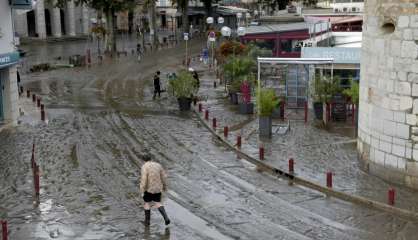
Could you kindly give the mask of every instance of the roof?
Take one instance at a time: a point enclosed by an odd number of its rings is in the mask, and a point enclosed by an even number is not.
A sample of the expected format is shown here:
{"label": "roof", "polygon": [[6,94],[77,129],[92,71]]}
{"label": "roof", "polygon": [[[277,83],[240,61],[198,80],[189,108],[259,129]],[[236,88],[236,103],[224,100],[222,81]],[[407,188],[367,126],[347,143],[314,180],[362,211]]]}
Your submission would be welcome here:
{"label": "roof", "polygon": [[238,12],[245,13],[249,11],[250,10],[243,8],[241,8],[233,6],[218,6],[216,10],[217,13],[224,15],[236,15],[236,13],[240,13]]}
{"label": "roof", "polygon": [[246,35],[256,34],[265,33],[274,33],[292,31],[304,30],[308,30],[309,26],[304,22],[297,22],[299,23],[279,24],[267,25],[253,26],[249,26],[246,30]]}

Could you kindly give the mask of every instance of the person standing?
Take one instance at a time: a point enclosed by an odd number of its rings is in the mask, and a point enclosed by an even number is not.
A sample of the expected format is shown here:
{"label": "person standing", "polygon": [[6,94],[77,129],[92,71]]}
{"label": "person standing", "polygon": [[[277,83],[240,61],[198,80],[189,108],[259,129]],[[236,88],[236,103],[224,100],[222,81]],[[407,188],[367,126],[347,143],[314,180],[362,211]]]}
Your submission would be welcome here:
{"label": "person standing", "polygon": [[154,92],[153,99],[155,99],[158,92],[158,97],[160,98],[161,91],[160,78],[160,71],[157,71],[155,75],[154,76]]}
{"label": "person standing", "polygon": [[166,225],[170,225],[170,220],[167,215],[164,207],[161,203],[161,196],[163,191],[167,191],[167,185],[166,174],[162,166],[158,163],[151,161],[151,158],[148,154],[144,156],[145,163],[141,169],[140,192],[143,196],[144,204],[145,219],[144,224],[146,225],[150,225],[151,213],[151,203],[156,208],[157,208],[163,217]]}

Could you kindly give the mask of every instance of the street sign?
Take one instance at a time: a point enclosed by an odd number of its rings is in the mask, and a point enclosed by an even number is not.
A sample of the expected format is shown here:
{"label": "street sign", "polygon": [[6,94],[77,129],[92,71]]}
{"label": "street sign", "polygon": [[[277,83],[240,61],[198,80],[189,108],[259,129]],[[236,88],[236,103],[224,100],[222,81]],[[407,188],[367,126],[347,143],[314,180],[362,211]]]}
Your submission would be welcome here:
{"label": "street sign", "polygon": [[189,34],[188,33],[184,33],[184,40],[187,41],[189,40]]}
{"label": "street sign", "polygon": [[211,31],[209,34],[209,41],[214,42],[216,41],[216,36],[215,32]]}

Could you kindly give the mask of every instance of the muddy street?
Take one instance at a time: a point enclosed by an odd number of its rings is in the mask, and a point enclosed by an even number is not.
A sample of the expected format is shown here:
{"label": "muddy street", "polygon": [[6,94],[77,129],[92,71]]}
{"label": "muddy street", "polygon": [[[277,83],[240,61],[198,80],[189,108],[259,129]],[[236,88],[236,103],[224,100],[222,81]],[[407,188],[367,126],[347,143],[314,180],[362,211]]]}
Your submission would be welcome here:
{"label": "muddy street", "polygon": [[[184,52],[184,45],[147,54],[139,64],[134,55],[105,61],[100,65],[96,64],[89,68],[69,68],[37,73],[29,73],[22,76],[24,86],[39,94],[46,105],[49,124],[38,123],[29,117],[22,117],[19,127],[0,131],[0,216],[9,219],[10,239],[188,239],[249,239],[414,239],[418,231],[418,222],[404,219],[368,208],[327,197],[320,193],[273,177],[260,171],[257,167],[239,158],[225,147],[202,126],[192,112],[180,114],[176,101],[165,92],[160,99],[152,100],[152,75],[157,69],[162,72],[163,88],[167,89],[166,74],[180,68]],[[143,226],[144,216],[138,181],[145,151],[149,152],[153,158],[167,169],[169,183],[168,192],[163,196],[168,215],[172,218],[172,224],[166,228],[158,211],[152,211],[150,228]],[[36,145],[35,155],[41,169],[41,195],[39,206],[33,204],[33,186],[30,159],[33,141]],[[60,44],[74,43],[57,43],[57,45],[35,46],[36,54],[45,54],[63,48]],[[191,45],[191,51],[196,56],[204,43],[195,40]],[[43,56],[32,55],[38,60]],[[26,63],[31,61],[30,55]]]}

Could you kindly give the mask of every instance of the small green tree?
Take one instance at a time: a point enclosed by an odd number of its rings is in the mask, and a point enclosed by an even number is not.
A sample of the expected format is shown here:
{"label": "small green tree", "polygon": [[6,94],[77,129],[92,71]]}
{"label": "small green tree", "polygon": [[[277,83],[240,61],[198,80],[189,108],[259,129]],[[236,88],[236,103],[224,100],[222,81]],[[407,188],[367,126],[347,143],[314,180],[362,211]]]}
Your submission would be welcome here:
{"label": "small green tree", "polygon": [[271,116],[275,108],[280,102],[280,101],[276,96],[274,89],[259,89],[258,93],[257,94],[257,103],[259,111],[259,113],[258,111],[259,116]]}
{"label": "small green tree", "polygon": [[230,78],[230,91],[234,92],[238,92],[240,87],[243,80],[249,77],[252,73],[254,71],[255,63],[251,58],[247,57],[234,57],[232,56],[227,63],[223,65],[223,71],[225,75],[229,80]]}
{"label": "small green tree", "polygon": [[354,104],[358,105],[359,103],[359,83],[350,79],[350,88],[344,90],[343,93],[345,95],[351,98],[351,100]]}
{"label": "small green tree", "polygon": [[190,72],[189,72],[185,70],[181,70],[177,73],[177,77],[169,82],[169,87],[174,94],[175,98],[189,98],[193,95],[197,93],[198,89],[197,85],[197,81]]}
{"label": "small green tree", "polygon": [[328,76],[322,76],[321,78],[320,74],[316,74],[315,76],[313,89],[314,89],[313,93],[313,97],[315,102],[320,102],[325,103],[330,101],[334,95],[341,92],[342,91],[340,85],[340,79],[337,75],[332,78]]}

